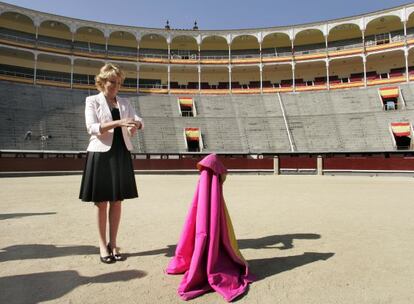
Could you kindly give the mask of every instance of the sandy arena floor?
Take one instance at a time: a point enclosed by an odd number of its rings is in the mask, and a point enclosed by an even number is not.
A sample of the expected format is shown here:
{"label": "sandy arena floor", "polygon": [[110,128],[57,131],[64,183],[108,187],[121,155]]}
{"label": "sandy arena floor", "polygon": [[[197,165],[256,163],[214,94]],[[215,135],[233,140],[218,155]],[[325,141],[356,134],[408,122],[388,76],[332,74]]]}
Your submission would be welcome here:
{"label": "sandy arena floor", "polygon": [[[241,250],[258,280],[250,285],[249,291],[236,303],[316,303],[376,303],[414,303],[414,179],[406,177],[355,177],[244,175],[229,175],[224,186],[224,193]],[[119,241],[128,257],[126,261],[108,265],[99,262],[94,208],[93,204],[80,202],[77,198],[81,176],[13,178],[0,178],[0,303],[132,303],[183,303],[175,292],[182,276],[167,276],[163,272],[172,254],[198,179],[198,175],[136,175],[140,198],[124,202]],[[211,292],[196,299],[190,303],[226,303],[219,294]]]}

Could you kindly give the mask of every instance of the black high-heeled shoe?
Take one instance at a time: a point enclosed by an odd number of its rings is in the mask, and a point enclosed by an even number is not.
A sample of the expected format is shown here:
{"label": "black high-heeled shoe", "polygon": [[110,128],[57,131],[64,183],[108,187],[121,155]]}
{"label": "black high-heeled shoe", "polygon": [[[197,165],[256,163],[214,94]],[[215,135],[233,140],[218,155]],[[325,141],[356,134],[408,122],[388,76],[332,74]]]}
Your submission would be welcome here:
{"label": "black high-heeled shoe", "polygon": [[115,262],[115,259],[110,255],[104,257],[100,256],[100,261],[103,263],[107,264],[111,264]]}
{"label": "black high-heeled shoe", "polygon": [[100,256],[100,261],[103,263],[107,264],[111,264],[115,262],[115,260],[112,254],[112,251],[110,250],[109,243],[107,247],[108,253],[108,255],[106,256]]}
{"label": "black high-heeled shoe", "polygon": [[114,253],[113,249],[112,248],[109,243],[108,243],[107,247],[112,257],[115,261],[125,261],[126,259],[126,257],[125,256],[120,254],[118,250],[121,248],[117,247],[116,248],[118,252],[119,253]]}

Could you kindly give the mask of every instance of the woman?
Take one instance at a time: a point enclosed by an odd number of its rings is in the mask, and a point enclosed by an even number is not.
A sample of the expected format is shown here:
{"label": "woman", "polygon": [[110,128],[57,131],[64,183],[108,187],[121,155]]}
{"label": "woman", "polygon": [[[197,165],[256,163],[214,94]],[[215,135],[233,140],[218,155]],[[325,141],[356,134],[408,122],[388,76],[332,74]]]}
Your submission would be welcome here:
{"label": "woman", "polygon": [[[117,235],[121,214],[121,200],[138,197],[130,151],[132,147],[130,136],[134,135],[138,129],[143,129],[142,119],[138,116],[128,100],[118,97],[117,94],[125,77],[118,65],[108,63],[102,67],[99,74],[95,76],[96,87],[101,93],[86,98],[85,117],[87,131],[91,136],[89,142],[85,169],[83,173],[79,198],[86,202],[94,202],[97,209],[97,214],[99,237],[100,259],[103,263],[112,263],[124,259],[117,244]],[[108,220],[109,222],[109,242],[107,243],[106,230]]]}

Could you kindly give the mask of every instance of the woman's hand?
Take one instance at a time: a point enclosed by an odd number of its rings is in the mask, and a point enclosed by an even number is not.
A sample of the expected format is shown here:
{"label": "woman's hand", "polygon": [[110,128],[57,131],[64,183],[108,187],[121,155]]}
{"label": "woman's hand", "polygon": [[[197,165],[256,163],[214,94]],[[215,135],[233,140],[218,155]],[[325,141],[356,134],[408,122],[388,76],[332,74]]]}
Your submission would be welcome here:
{"label": "woman's hand", "polygon": [[139,129],[141,127],[141,123],[138,121],[136,121],[132,118],[124,118],[118,121],[120,122],[118,123],[119,127],[128,127],[135,128]]}
{"label": "woman's hand", "polygon": [[136,124],[136,128],[138,129],[142,129],[142,123],[141,122],[136,120],[135,122]]}
{"label": "woman's hand", "polygon": [[130,137],[134,136],[137,131],[137,128],[135,127],[128,127],[127,130],[128,134]]}
{"label": "woman's hand", "polygon": [[142,128],[142,124],[140,121],[134,120],[131,118],[125,118],[120,120],[120,126],[123,127],[127,127],[127,131],[129,136],[131,137],[134,136],[137,131],[137,130]]}
{"label": "woman's hand", "polygon": [[136,129],[134,130],[133,130],[132,134],[136,132],[136,130],[141,128],[142,124],[138,121],[136,121],[132,118],[123,118],[123,119],[102,123],[100,123],[100,125],[99,129],[102,134],[112,129],[119,127],[125,127],[128,129],[128,133],[130,133],[129,129]]}

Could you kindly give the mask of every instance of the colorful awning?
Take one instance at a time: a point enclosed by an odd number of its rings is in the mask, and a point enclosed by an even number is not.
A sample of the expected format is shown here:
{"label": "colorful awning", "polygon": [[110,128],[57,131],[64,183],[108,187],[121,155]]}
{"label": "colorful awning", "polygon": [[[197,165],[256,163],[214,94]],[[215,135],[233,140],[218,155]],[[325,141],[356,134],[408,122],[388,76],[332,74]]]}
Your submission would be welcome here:
{"label": "colorful awning", "polygon": [[391,123],[391,127],[392,131],[395,136],[400,137],[404,136],[409,137],[411,136],[411,127],[409,122],[394,122],[396,123]]}
{"label": "colorful awning", "polygon": [[379,91],[382,98],[395,98],[399,97],[399,87],[382,87],[384,88],[380,88]]}
{"label": "colorful awning", "polygon": [[185,134],[187,139],[190,140],[194,140],[198,141],[199,139],[200,133],[199,128],[185,128]]}
{"label": "colorful awning", "polygon": [[181,106],[184,107],[190,107],[190,109],[193,105],[193,98],[189,97],[179,97],[178,100]]}

